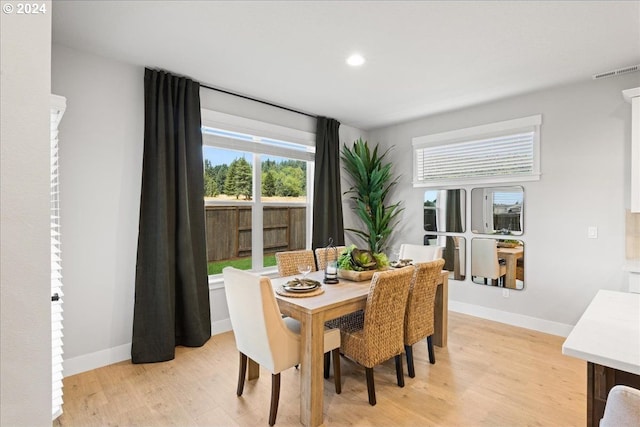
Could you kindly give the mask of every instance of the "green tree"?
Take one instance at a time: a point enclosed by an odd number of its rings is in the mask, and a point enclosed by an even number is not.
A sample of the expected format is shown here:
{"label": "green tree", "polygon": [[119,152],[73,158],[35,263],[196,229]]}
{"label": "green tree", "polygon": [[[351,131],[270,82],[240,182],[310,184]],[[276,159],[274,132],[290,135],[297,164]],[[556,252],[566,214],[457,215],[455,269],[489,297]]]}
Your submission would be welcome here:
{"label": "green tree", "polygon": [[219,193],[218,187],[217,183],[214,178],[208,175],[205,175],[204,180],[204,186],[205,196],[210,197],[214,197],[218,195]]}
{"label": "green tree", "polygon": [[236,158],[229,166],[226,176],[224,190],[225,188],[225,194],[235,196],[237,200],[242,194],[246,200],[250,200],[252,192],[252,174],[251,165],[243,158]]}
{"label": "green tree", "polygon": [[237,158],[229,165],[225,178],[224,189],[224,194],[231,196],[235,194],[237,199],[235,183],[235,177],[237,169]]}
{"label": "green tree", "polygon": [[298,197],[303,194],[304,183],[306,182],[304,172],[299,167],[287,166],[282,167],[277,179],[276,186],[276,195],[286,197]]}
{"label": "green tree", "polygon": [[204,165],[204,186],[205,196],[210,197],[216,197],[219,193],[219,189],[215,177],[215,169],[209,160],[205,158]]}
{"label": "green tree", "polygon": [[277,163],[273,160],[271,160],[267,159],[262,162],[261,168],[263,173],[265,173],[274,169],[277,167]]}
{"label": "green tree", "polygon": [[234,182],[235,192],[234,194],[238,199],[240,195],[244,195],[246,200],[250,200],[252,195],[252,169],[250,164],[243,158],[236,159],[236,169],[234,178],[235,184]]}
{"label": "green tree", "polygon": [[268,170],[267,172],[263,174],[262,181],[262,195],[268,197],[275,196],[276,192],[276,180],[274,174],[272,170]]}
{"label": "green tree", "polygon": [[217,187],[221,192],[224,189],[226,178],[229,167],[227,164],[220,164],[222,165],[217,165],[213,167],[213,171]]}

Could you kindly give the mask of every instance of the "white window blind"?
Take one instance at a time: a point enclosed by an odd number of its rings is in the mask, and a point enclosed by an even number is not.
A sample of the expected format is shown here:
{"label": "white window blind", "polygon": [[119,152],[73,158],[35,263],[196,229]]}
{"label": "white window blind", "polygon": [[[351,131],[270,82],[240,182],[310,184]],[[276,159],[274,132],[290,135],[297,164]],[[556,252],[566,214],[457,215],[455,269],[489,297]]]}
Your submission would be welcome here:
{"label": "white window blind", "polygon": [[52,94],[51,118],[50,153],[51,217],[51,284],[52,306],[51,310],[52,340],[52,419],[55,419],[62,414],[63,394],[63,361],[62,340],[63,334],[62,279],[60,225],[58,155],[58,126],[66,107],[66,99]]}
{"label": "white window blind", "polygon": [[414,186],[442,186],[484,182],[503,182],[539,179],[539,126],[541,122],[541,115],[513,120],[416,138],[413,139],[414,153]]}

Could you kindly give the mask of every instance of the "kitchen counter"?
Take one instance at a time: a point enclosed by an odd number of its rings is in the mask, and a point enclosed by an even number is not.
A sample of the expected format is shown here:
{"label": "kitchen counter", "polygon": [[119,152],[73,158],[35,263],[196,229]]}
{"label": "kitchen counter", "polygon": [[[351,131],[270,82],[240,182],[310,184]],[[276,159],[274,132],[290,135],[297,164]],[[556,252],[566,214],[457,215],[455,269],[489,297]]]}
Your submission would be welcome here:
{"label": "kitchen counter", "polygon": [[597,426],[603,414],[609,390],[616,384],[623,384],[640,389],[640,294],[605,290],[600,290],[587,308],[562,346],[562,354],[582,359],[587,361],[587,426]]}

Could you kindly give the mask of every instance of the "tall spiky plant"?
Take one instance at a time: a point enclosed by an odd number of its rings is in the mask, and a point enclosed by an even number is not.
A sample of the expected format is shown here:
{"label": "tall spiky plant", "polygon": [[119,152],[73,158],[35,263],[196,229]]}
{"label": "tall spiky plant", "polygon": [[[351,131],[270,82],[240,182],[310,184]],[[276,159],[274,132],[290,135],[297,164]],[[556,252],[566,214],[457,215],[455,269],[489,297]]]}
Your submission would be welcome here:
{"label": "tall spiky plant", "polygon": [[365,230],[360,230],[349,228],[345,229],[354,233],[365,241],[370,251],[374,253],[380,253],[384,251],[386,242],[396,223],[396,217],[404,209],[399,206],[400,202],[393,204],[384,204],[391,188],[397,184],[398,177],[394,178],[391,171],[392,163],[382,163],[390,149],[387,150],[379,157],[377,144],[371,153],[367,142],[359,138],[350,149],[345,143],[342,148],[341,158],[345,169],[351,179],[351,187],[343,194],[350,195],[350,199],[354,201],[356,213],[365,226]]}

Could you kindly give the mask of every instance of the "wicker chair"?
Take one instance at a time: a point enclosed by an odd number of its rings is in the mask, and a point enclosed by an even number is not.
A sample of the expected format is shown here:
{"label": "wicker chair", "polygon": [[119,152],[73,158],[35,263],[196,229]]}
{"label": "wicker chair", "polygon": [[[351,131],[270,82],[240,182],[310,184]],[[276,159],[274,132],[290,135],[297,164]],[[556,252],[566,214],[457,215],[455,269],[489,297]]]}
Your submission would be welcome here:
{"label": "wicker chair", "polygon": [[317,271],[313,251],[311,250],[298,250],[294,251],[279,252],[275,253],[278,272],[281,277],[299,274],[298,266],[303,264],[311,266],[311,271]]}
{"label": "wicker chair", "polygon": [[315,249],[315,256],[317,264],[318,270],[324,270],[328,261],[338,260],[335,254],[338,256],[343,252],[346,247],[344,246],[337,246],[334,254],[333,248],[319,248]]}
{"label": "wicker chair", "polygon": [[376,404],[373,367],[385,361],[395,357],[395,362],[398,386],[404,387],[404,379],[402,363],[404,317],[409,290],[414,270],[413,266],[405,268],[375,273],[372,279],[365,309],[328,322],[328,326],[334,328],[339,326],[341,333],[341,352],[365,368],[369,401],[372,406]]}
{"label": "wicker chair", "polygon": [[[240,359],[237,389],[237,395],[242,396],[246,376],[248,357],[272,373],[271,402],[270,406],[269,425],[273,426],[276,420],[280,390],[280,372],[299,364],[300,360],[300,324],[292,318],[282,319],[269,278],[260,276],[228,266],[223,271],[226,295],[230,318]],[[326,329],[324,336],[324,352],[340,348],[340,335],[336,329]],[[340,383],[339,360],[334,367],[336,392],[340,394]]]}
{"label": "wicker chair", "polygon": [[434,310],[436,290],[439,277],[444,266],[444,259],[440,259],[433,261],[416,264],[414,273],[410,288],[404,322],[404,343],[409,377],[415,377],[413,358],[413,345],[427,337],[427,344],[430,364],[435,364],[435,357],[432,340],[432,336],[435,330],[434,321]]}

